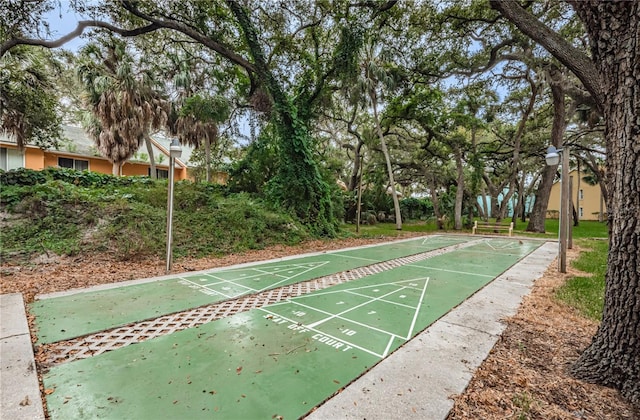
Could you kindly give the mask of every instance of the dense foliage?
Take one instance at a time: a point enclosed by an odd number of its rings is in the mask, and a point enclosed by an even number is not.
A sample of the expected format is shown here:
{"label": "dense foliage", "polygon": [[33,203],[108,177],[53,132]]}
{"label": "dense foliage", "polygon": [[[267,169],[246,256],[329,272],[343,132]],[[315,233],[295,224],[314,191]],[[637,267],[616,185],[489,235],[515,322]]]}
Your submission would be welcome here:
{"label": "dense foliage", "polygon": [[[141,177],[117,177],[73,170],[50,168],[44,171],[18,170],[0,174],[0,209],[2,213],[2,259],[14,259],[50,252],[66,255],[96,252],[111,252],[123,259],[144,256],[162,256],[165,250],[166,226],[167,182]],[[246,193],[230,194],[227,187],[183,181],[175,185],[174,212],[174,255],[179,256],[197,256],[214,255],[251,249],[258,249],[271,244],[294,244],[310,237],[306,228],[289,215],[272,209],[262,201]]]}

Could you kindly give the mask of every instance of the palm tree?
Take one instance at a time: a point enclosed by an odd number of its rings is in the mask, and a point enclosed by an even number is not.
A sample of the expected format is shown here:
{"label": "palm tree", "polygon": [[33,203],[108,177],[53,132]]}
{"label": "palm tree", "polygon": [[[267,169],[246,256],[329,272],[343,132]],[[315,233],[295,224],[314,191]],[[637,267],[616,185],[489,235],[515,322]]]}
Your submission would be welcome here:
{"label": "palm tree", "polygon": [[200,95],[195,93],[195,86],[203,84],[203,79],[207,76],[203,73],[196,73],[196,69],[192,61],[170,54],[170,59],[174,61],[177,70],[173,80],[178,93],[177,106],[175,103],[167,125],[171,134],[177,136],[182,144],[186,144],[197,149],[204,145],[205,151],[206,182],[211,182],[211,149],[217,145],[219,134],[219,124],[227,120],[229,116],[229,102],[221,96]]}
{"label": "palm tree", "polygon": [[183,144],[188,144],[196,148],[201,147],[204,143],[205,151],[206,182],[211,182],[211,147],[217,145],[219,135],[218,124],[226,120],[229,115],[229,105],[225,98],[218,96],[207,96],[195,95],[185,99],[182,107],[178,113],[178,117],[175,124],[175,132]]}
{"label": "palm tree", "polygon": [[91,107],[91,111],[94,117],[91,126],[84,126],[93,137],[99,152],[113,164],[113,175],[120,175],[122,166],[138,149],[146,140],[152,166],[151,173],[155,178],[155,167],[149,138],[151,130],[163,127],[167,117],[168,103],[156,89],[153,75],[147,71],[134,72],[134,58],[127,52],[126,45],[123,41],[110,37],[100,44],[92,43],[80,50],[80,59],[77,74],[85,89],[85,100]]}
{"label": "palm tree", "polygon": [[378,111],[379,94],[378,92],[380,88],[390,88],[393,84],[393,78],[385,71],[381,58],[375,54],[375,42],[369,41],[363,50],[360,61],[361,71],[356,87],[356,91],[351,92],[353,98],[371,106],[373,114],[376,132],[381,144],[381,149],[385,159],[389,181],[389,188],[391,192],[394,205],[396,225],[397,230],[402,230],[402,221],[397,191],[396,190],[393,169],[386,141],[381,126]]}

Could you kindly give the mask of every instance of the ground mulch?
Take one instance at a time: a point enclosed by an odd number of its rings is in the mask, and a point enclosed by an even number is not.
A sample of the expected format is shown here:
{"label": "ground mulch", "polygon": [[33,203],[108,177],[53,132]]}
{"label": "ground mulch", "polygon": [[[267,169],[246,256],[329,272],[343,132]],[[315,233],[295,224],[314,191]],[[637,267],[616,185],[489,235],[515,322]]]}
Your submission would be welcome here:
{"label": "ground mulch", "polygon": [[[525,297],[516,315],[505,320],[507,327],[487,358],[477,371],[463,394],[452,397],[455,403],[447,420],[470,419],[497,420],[510,419],[640,419],[640,411],[636,411],[614,390],[574,379],[568,372],[580,354],[589,344],[598,326],[598,322],[580,316],[577,311],[554,299],[554,292],[571,276],[584,275],[568,265],[567,274],[558,273],[557,261],[550,265],[542,277],[536,281],[531,293]],[[568,253],[568,261],[575,259],[580,251],[575,248]]]}
{"label": "ground mulch", "polygon": [[[613,390],[573,379],[568,372],[571,365],[588,344],[597,327],[597,322],[583,318],[572,309],[553,299],[554,292],[569,276],[578,274],[570,268],[567,275],[557,273],[556,265],[552,264],[543,277],[537,280],[531,294],[525,298],[517,314],[506,321],[507,328],[462,395],[451,395],[455,403],[448,420],[472,419],[640,419],[640,412],[636,411]],[[36,295],[108,283],[165,275],[165,262],[160,259],[148,259],[137,261],[119,261],[106,253],[89,257],[61,257],[43,255],[27,265],[14,265],[5,261],[0,267],[0,293],[22,293],[26,303],[32,302]],[[172,273],[200,270],[283,257],[302,253],[331,250],[377,243],[394,239],[387,237],[376,238],[310,241],[296,246],[277,246],[214,258],[178,259],[173,265]],[[569,260],[576,257],[579,251],[575,249],[569,252]],[[399,232],[398,238],[418,235]]]}

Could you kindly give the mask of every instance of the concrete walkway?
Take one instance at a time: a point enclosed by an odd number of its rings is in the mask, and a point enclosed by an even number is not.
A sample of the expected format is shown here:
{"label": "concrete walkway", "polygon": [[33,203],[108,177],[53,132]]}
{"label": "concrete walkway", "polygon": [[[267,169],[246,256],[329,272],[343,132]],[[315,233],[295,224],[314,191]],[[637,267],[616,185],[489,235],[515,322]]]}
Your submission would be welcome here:
{"label": "concrete walkway", "polygon": [[[486,357],[505,327],[501,320],[516,313],[523,296],[529,292],[535,280],[539,278],[556,256],[557,244],[548,243],[539,248],[377,365],[338,394],[317,408],[308,418],[313,419],[356,418],[377,419],[400,418],[445,419],[453,404],[449,396],[463,392],[476,369]],[[2,366],[0,410],[1,418],[24,419],[44,419],[44,414],[41,406],[32,348],[21,294],[0,296],[2,335],[0,352]]]}

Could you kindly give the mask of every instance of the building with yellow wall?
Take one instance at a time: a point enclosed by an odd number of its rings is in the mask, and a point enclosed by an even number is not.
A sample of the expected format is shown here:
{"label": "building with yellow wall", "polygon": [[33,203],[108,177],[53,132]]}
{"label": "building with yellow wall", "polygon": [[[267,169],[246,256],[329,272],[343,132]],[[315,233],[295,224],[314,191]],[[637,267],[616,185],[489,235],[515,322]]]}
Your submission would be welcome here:
{"label": "building with yellow wall", "polygon": [[[568,173],[572,181],[572,185],[571,198],[579,220],[606,220],[606,209],[601,190],[599,185],[590,185],[582,179],[588,174],[576,170],[572,170]],[[560,206],[561,183],[558,181],[553,184],[550,195],[547,210],[547,218],[558,218]]]}

